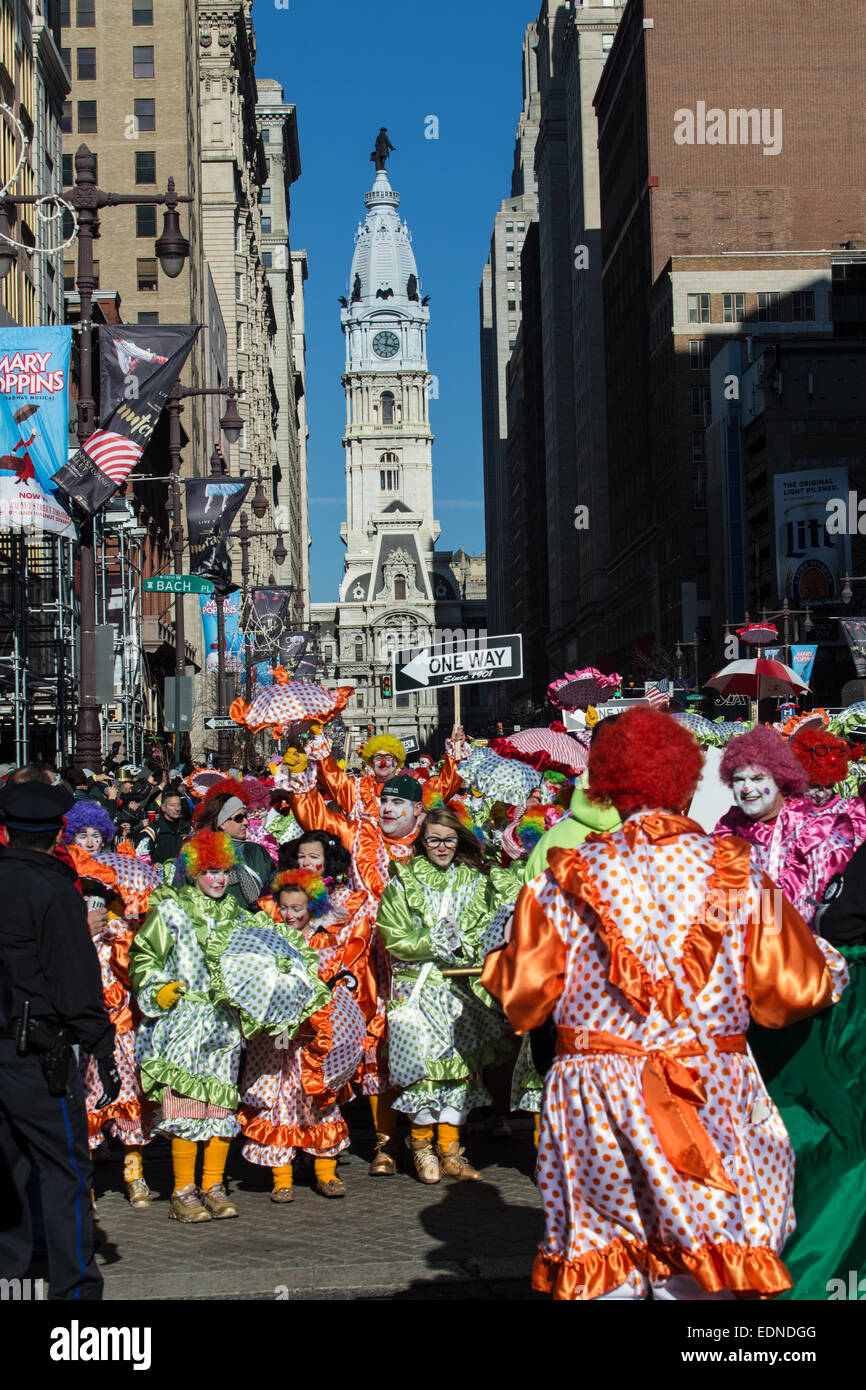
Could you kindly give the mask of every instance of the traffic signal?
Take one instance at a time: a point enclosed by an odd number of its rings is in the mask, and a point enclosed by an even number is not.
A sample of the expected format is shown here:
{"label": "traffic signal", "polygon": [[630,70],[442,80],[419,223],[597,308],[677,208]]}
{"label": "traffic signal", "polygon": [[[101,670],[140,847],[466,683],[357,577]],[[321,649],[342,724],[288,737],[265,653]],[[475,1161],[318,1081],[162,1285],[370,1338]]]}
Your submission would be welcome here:
{"label": "traffic signal", "polygon": [[392,698],[392,676],[389,674],[383,674],[380,679],[381,698],[388,699]]}
{"label": "traffic signal", "polygon": [[373,725],[369,723],[366,727],[368,737],[372,737],[373,733]]}
{"label": "traffic signal", "polygon": [[503,726],[502,722],[497,722],[496,727],[496,731],[497,737],[503,737]]}

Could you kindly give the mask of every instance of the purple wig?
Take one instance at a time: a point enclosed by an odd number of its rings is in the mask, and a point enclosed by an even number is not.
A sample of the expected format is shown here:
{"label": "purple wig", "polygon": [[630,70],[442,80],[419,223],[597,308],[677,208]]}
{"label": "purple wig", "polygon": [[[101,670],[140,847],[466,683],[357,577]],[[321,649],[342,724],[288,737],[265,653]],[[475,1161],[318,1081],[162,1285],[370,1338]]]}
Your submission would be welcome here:
{"label": "purple wig", "polygon": [[788,745],[777,732],[766,726],[760,725],[751,731],[733,738],[726,745],[719,768],[719,776],[728,787],[732,786],[734,773],[744,767],[752,765],[759,768],[774,779],[783,795],[799,796],[804,794],[808,780],[805,771]]}
{"label": "purple wig", "polygon": [[100,833],[106,846],[111,844],[117,832],[117,827],[105,809],[96,801],[81,799],[76,802],[64,818],[65,839],[67,843],[71,843],[78,832],[92,827]]}

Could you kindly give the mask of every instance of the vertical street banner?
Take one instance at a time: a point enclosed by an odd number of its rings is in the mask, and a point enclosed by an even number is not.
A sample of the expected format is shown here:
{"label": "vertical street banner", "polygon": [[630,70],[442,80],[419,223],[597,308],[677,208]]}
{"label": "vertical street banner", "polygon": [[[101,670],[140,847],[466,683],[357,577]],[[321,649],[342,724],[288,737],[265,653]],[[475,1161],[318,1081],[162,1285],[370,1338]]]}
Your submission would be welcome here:
{"label": "vertical street banner", "polygon": [[206,669],[210,674],[218,671],[218,614],[217,603],[222,602],[225,633],[225,669],[229,672],[241,672],[244,668],[243,638],[240,629],[240,594],[236,591],[229,595],[200,595],[204,646],[206,657]]}
{"label": "vertical street banner", "polygon": [[840,624],[844,635],[848,643],[857,676],[861,678],[866,676],[866,621],[845,619]]}
{"label": "vertical street banner", "polygon": [[817,651],[817,644],[791,644],[791,667],[800,678],[807,684],[809,683]]}
{"label": "vertical street banner", "polygon": [[251,625],[254,635],[254,653],[258,656],[276,657],[281,636],[285,629],[289,615],[293,586],[273,586],[266,588],[253,588],[252,593]]}
{"label": "vertical street banner", "polygon": [[187,523],[190,552],[190,573],[213,580],[217,593],[225,594],[232,588],[231,565],[227,539],[231,525],[244,500],[251,485],[251,479],[235,479],[220,476],[198,479],[185,479]]}
{"label": "vertical street banner", "polygon": [[[309,631],[296,632],[286,631],[281,635],[279,650],[280,663],[292,674],[295,679],[310,680],[315,677],[315,662],[311,663],[307,656],[308,652],[314,641],[314,634]],[[309,666],[310,673],[306,672]]]}
{"label": "vertical street banner", "polygon": [[145,327],[134,325],[100,325],[99,332],[100,393],[99,424],[83,445],[55,475],[54,482],[84,510],[92,514],[99,510],[126,480],[149,443],[169,393],[178,378],[200,330],[200,324]]}
{"label": "vertical street banner", "polygon": [[69,452],[69,373],[72,332],[71,327],[43,327],[23,328],[2,326],[0,330],[0,531],[25,529],[75,538],[76,532],[64,493],[58,493],[53,477],[65,463]]}
{"label": "vertical street banner", "polygon": [[807,467],[797,472],[777,474],[773,478],[778,593],[796,606],[822,604],[839,601],[844,575],[850,572],[850,536],[846,533],[832,533],[828,528],[828,501],[848,503],[848,469],[845,464],[824,467]]}

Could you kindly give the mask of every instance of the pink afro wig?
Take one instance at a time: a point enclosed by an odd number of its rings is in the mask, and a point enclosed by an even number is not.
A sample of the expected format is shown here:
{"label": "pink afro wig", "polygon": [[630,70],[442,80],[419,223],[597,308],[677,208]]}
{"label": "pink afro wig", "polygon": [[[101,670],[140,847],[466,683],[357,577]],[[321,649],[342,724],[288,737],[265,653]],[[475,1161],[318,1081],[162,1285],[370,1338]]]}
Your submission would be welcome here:
{"label": "pink afro wig", "polygon": [[726,745],[719,768],[719,775],[727,786],[731,788],[735,772],[743,767],[755,766],[773,778],[783,795],[798,796],[804,794],[808,779],[804,769],[789,746],[777,732],[764,725],[760,725],[753,730],[733,738]]}
{"label": "pink afro wig", "polygon": [[649,707],[625,711],[612,727],[594,738],[589,755],[587,797],[594,802],[609,802],[623,815],[642,805],[680,812],[688,806],[701,775],[703,756],[693,734],[669,715]]}

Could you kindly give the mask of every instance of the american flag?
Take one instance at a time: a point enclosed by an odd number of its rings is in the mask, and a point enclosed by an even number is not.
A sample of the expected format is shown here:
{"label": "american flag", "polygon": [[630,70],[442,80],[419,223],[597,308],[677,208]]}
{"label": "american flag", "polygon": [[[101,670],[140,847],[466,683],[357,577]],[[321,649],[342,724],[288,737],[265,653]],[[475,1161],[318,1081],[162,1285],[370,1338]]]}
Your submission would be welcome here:
{"label": "american flag", "polygon": [[141,457],[143,451],[141,446],[124,436],[112,431],[97,429],[88,437],[83,446],[85,452],[95,465],[120,487]]}
{"label": "american flag", "polygon": [[668,706],[670,702],[670,697],[668,692],[662,689],[662,685],[669,686],[669,682],[665,681],[660,681],[657,683],[651,684],[647,684],[645,691],[645,697],[649,704],[653,706],[664,707]]}

